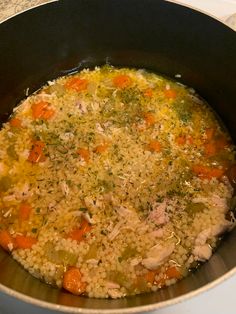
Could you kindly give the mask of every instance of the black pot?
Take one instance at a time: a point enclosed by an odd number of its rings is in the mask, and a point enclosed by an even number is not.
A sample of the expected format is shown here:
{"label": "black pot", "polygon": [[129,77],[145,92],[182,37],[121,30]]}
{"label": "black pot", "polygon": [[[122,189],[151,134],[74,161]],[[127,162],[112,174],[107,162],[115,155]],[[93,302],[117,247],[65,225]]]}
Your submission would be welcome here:
{"label": "black pot", "polygon": [[[208,101],[224,122],[235,141],[236,137],[236,103],[235,99],[236,83],[236,33],[215,19],[188,8],[161,0],[64,0],[37,7],[0,24],[0,110],[2,121],[7,118],[19,101],[24,98],[27,90],[31,93],[50,80],[70,72],[107,63],[117,66],[125,66],[143,68],[172,77],[181,73],[181,82],[195,88],[198,93]],[[0,250],[0,282],[1,298],[24,300],[27,313],[44,313],[48,309],[70,313],[135,313],[154,310],[204,290],[229,276],[235,272],[236,258],[236,229],[224,238],[218,250],[208,262],[180,282],[158,292],[116,300],[99,300],[75,296],[51,287],[35,279],[24,270],[4,252]],[[7,307],[13,311],[13,304],[11,300]],[[36,310],[34,306],[42,307]]]}

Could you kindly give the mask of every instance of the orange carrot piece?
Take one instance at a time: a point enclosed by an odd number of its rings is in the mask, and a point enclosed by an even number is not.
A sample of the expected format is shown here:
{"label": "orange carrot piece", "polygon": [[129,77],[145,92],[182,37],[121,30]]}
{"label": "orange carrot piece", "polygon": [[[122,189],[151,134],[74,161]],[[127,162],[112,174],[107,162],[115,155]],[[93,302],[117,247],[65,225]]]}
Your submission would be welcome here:
{"label": "orange carrot piece", "polygon": [[204,146],[204,151],[206,156],[210,157],[215,155],[219,152],[228,147],[229,143],[227,138],[223,135],[219,135],[209,141],[206,142]]}
{"label": "orange carrot piece", "polygon": [[170,279],[180,279],[182,276],[180,272],[177,267],[173,266],[172,266],[168,268],[165,273],[169,280]]}
{"label": "orange carrot piece", "polygon": [[90,157],[90,153],[88,149],[83,148],[79,148],[77,151],[77,155],[78,154],[87,162],[89,161]]}
{"label": "orange carrot piece", "polygon": [[225,172],[225,169],[213,168],[208,172],[208,177],[209,179],[215,177],[215,178],[219,178],[222,177]]}
{"label": "orange carrot piece", "polygon": [[143,93],[145,97],[152,98],[153,96],[153,90],[151,88],[147,88],[146,91],[145,89]]}
{"label": "orange carrot piece", "polygon": [[15,240],[7,230],[1,230],[0,233],[0,246],[5,250],[9,252],[13,250],[16,246]]}
{"label": "orange carrot piece", "polygon": [[22,127],[22,120],[18,118],[12,118],[9,122],[11,127],[20,128]]}
{"label": "orange carrot piece", "polygon": [[150,141],[149,145],[148,143],[147,149],[151,151],[152,152],[160,152],[161,150],[161,146],[160,142],[156,140],[151,140],[153,141]]}
{"label": "orange carrot piece", "polygon": [[24,221],[28,220],[32,211],[32,208],[30,204],[26,202],[22,202],[20,205],[19,210],[19,219],[20,221]]}
{"label": "orange carrot piece", "polygon": [[151,283],[152,285],[155,281],[155,276],[157,275],[157,271],[148,271],[145,275],[145,281]]}
{"label": "orange carrot piece", "polygon": [[49,109],[48,107],[48,109],[44,111],[43,118],[45,120],[49,120],[55,113],[56,112],[52,109]]}
{"label": "orange carrot piece", "polygon": [[218,151],[225,149],[227,146],[228,148],[229,143],[228,139],[224,136],[222,135],[218,137],[215,140],[216,146]]}
{"label": "orange carrot piece", "polygon": [[66,83],[65,86],[68,89],[74,90],[78,92],[80,92],[86,90],[87,90],[88,82],[88,80],[87,79],[83,79],[78,77],[71,77],[73,78],[69,78]]}
{"label": "orange carrot piece", "polygon": [[63,288],[68,291],[75,295],[80,295],[84,293],[86,289],[86,283],[81,280],[82,278],[81,272],[80,272],[79,268],[72,266],[74,267],[69,267],[67,271],[64,273],[63,280]]}
{"label": "orange carrot piece", "polygon": [[16,246],[16,248],[23,249],[28,249],[32,248],[33,245],[37,243],[37,239],[34,237],[21,235],[17,235],[15,238]]}
{"label": "orange carrot piece", "polygon": [[132,80],[129,76],[124,74],[119,74],[121,75],[118,75],[113,78],[113,82],[114,86],[118,87],[116,88],[122,88],[120,89],[126,88],[130,86],[132,82]]}
{"label": "orange carrot piece", "polygon": [[165,286],[166,278],[164,277],[159,278],[157,281],[155,279],[154,284],[156,285],[160,288]]}
{"label": "orange carrot piece", "polygon": [[108,147],[108,144],[106,143],[102,144],[101,144],[95,147],[94,150],[95,153],[99,153],[100,154],[106,151]]}
{"label": "orange carrot piece", "polygon": [[204,146],[204,154],[208,157],[214,156],[216,154],[217,150],[217,149],[216,145],[214,141],[211,141],[207,143]]}
{"label": "orange carrot piece", "polygon": [[40,119],[49,120],[55,113],[55,111],[51,108],[49,103],[45,101],[40,101],[36,103],[35,103],[31,106],[32,114],[33,118],[36,119]]}
{"label": "orange carrot piece", "polygon": [[176,143],[179,145],[185,145],[186,143],[186,136],[185,135],[181,135],[176,138]]}
{"label": "orange carrot piece", "polygon": [[208,128],[205,130],[206,138],[208,141],[212,140],[215,132],[215,129],[213,128]]}
{"label": "orange carrot piece", "polygon": [[199,178],[204,179],[209,179],[209,180],[215,177],[216,178],[221,178],[225,171],[226,170],[218,168],[214,167],[213,168],[211,167],[200,165],[194,165],[192,169],[192,170]]}
{"label": "orange carrot piece", "polygon": [[188,135],[186,141],[187,139],[187,143],[191,145],[194,143],[193,137],[190,135]]}
{"label": "orange carrot piece", "polygon": [[32,148],[30,152],[28,157],[28,161],[34,163],[42,162],[46,160],[46,156],[44,154],[43,150],[45,146],[45,143],[39,140],[33,142]]}
{"label": "orange carrot piece", "polygon": [[81,223],[80,227],[78,228],[73,229],[67,236],[67,237],[73,239],[71,240],[76,240],[78,242],[82,241],[84,238],[86,233],[90,232],[92,228],[92,226],[84,219]]}
{"label": "orange carrot piece", "polygon": [[155,122],[155,118],[154,114],[153,114],[149,112],[143,114],[144,118],[144,119],[147,125],[150,126],[154,124],[155,124],[156,120]]}
{"label": "orange carrot piece", "polygon": [[177,92],[175,90],[171,89],[165,89],[164,92],[165,97],[168,99],[175,99],[177,96]]}

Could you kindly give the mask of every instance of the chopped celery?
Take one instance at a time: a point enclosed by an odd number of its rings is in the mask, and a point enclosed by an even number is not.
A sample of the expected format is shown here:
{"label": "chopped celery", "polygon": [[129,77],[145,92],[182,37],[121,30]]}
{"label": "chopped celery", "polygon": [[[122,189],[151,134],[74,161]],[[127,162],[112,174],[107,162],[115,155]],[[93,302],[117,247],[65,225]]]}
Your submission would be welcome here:
{"label": "chopped celery", "polygon": [[137,252],[136,248],[132,247],[128,247],[130,246],[126,247],[124,251],[123,251],[121,256],[121,260],[126,260],[133,257],[137,254]]}
{"label": "chopped celery", "polygon": [[185,208],[186,212],[191,215],[194,215],[199,212],[201,212],[207,207],[202,203],[188,203],[186,207]]}
{"label": "chopped celery", "polygon": [[109,280],[113,281],[113,282],[117,283],[121,286],[126,287],[124,288],[130,289],[130,288],[132,284],[125,274],[119,271],[113,271],[109,273]]}
{"label": "chopped celery", "polygon": [[48,87],[48,89],[49,95],[50,93],[54,93],[59,97],[63,96],[65,93],[65,87],[63,85],[59,84],[54,84]]}
{"label": "chopped celery", "polygon": [[12,183],[12,179],[8,176],[4,176],[0,178],[0,191],[2,192],[6,192],[11,187]]}
{"label": "chopped celery", "polygon": [[52,242],[48,242],[44,247],[46,257],[47,257],[49,261],[58,264],[68,265],[72,266],[76,264],[78,256],[75,254],[65,250],[55,250],[54,244]]}
{"label": "chopped celery", "polygon": [[18,158],[18,156],[15,150],[14,144],[11,144],[7,149],[7,153],[9,157],[15,160],[19,159]]}
{"label": "chopped celery", "polygon": [[95,243],[91,244],[87,253],[85,256],[85,260],[94,259],[96,259],[97,255],[97,245],[98,244]]}

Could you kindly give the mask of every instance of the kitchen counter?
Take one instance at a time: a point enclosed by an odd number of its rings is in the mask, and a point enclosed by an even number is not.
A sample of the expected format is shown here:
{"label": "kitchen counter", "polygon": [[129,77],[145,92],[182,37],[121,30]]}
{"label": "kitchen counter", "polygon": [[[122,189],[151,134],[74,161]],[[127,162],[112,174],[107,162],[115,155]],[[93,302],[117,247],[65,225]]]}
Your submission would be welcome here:
{"label": "kitchen counter", "polygon": [[[178,304],[156,311],[156,314],[197,314],[201,313],[203,314],[207,313],[222,314],[222,313],[229,314],[234,314],[236,310],[236,300],[235,296],[236,284],[236,277],[235,275],[218,286],[215,287],[201,295],[197,296]],[[236,29],[236,0],[181,0],[172,2],[177,2],[199,8],[203,11],[217,17],[223,21],[221,22],[229,23],[232,28]],[[53,1],[41,0],[0,0],[0,21],[5,19],[22,11],[41,4]],[[8,296],[0,294],[0,314],[47,314],[56,313],[54,312],[32,308],[26,308],[25,304]],[[14,312],[8,310],[8,305],[10,301]],[[233,13],[234,17],[229,18]]]}

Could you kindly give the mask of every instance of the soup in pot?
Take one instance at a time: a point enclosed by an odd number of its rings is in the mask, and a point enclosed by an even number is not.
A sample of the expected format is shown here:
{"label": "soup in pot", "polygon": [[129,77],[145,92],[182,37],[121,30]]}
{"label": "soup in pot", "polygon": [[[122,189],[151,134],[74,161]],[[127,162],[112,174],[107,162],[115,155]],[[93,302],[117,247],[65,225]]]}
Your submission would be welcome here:
{"label": "soup in pot", "polygon": [[9,120],[0,130],[0,245],[32,275],[46,282],[75,294],[98,298],[116,298],[156,290],[175,283],[186,275],[201,262],[207,261],[211,256],[221,235],[232,228],[234,218],[229,205],[233,195],[233,189],[226,173],[235,162],[234,146],[229,135],[207,103],[190,88],[156,74],[142,70],[104,66],[55,79],[17,105]]}

